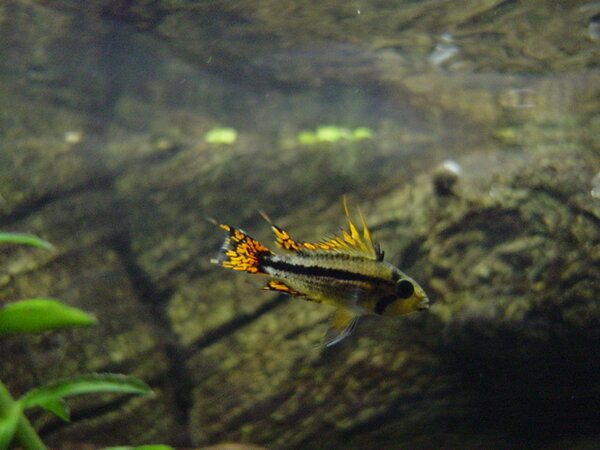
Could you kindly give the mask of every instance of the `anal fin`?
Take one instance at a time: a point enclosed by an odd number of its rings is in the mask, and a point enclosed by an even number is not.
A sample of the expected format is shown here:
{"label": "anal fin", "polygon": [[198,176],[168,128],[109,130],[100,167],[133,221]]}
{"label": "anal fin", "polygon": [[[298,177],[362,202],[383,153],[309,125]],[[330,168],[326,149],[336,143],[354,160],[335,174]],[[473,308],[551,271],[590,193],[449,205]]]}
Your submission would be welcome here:
{"label": "anal fin", "polygon": [[330,321],[328,329],[324,337],[323,344],[327,347],[333,346],[351,334],[356,326],[360,316],[347,309],[339,308],[335,312]]}
{"label": "anal fin", "polygon": [[304,294],[294,290],[282,282],[274,280],[272,280],[267,283],[268,284],[262,288],[266,290],[271,290],[278,291],[286,293],[290,295],[303,296]]}

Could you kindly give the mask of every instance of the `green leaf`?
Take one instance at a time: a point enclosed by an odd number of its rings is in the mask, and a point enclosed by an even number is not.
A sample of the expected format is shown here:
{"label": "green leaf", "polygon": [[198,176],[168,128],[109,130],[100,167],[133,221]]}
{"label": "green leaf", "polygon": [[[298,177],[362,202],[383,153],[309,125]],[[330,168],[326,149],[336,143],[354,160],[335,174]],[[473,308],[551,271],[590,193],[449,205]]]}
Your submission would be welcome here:
{"label": "green leaf", "polygon": [[39,406],[53,413],[61,419],[66,422],[70,422],[70,413],[69,408],[64,399],[60,398],[61,399],[53,399],[48,401],[44,403],[40,403]]}
{"label": "green leaf", "polygon": [[88,314],[78,309],[63,304],[57,300],[40,298],[19,301],[8,304],[0,310],[0,334],[23,332],[38,332],[51,329],[79,326],[87,326],[96,324],[97,320]]}
{"label": "green leaf", "polygon": [[14,233],[0,232],[0,243],[11,243],[28,245],[36,247],[43,248],[49,250],[53,250],[54,246],[48,242],[38,238],[32,235],[19,233]]}
{"label": "green leaf", "polygon": [[0,411],[0,413],[4,413],[0,417],[0,449],[4,449],[8,447],[15,433],[18,423],[21,412],[21,406],[18,402],[14,402],[7,411]]}
{"label": "green leaf", "polygon": [[150,387],[140,380],[122,375],[116,374],[90,374],[59,380],[51,382],[46,385],[33,389],[27,393],[19,400],[22,404],[24,408],[47,405],[69,396],[91,393],[107,392],[141,394],[146,394],[151,393]]}

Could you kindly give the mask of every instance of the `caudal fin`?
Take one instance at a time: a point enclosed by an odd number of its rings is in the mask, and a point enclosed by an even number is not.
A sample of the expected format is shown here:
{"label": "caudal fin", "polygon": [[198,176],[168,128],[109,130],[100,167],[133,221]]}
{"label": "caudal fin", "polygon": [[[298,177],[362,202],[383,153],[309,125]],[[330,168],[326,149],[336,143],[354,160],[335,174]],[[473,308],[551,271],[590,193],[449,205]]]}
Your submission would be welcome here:
{"label": "caudal fin", "polygon": [[265,274],[261,267],[264,257],[274,254],[256,240],[249,236],[242,230],[223,224],[216,224],[221,228],[229,233],[217,255],[218,256],[210,261],[213,263],[234,270],[243,271],[256,274]]}

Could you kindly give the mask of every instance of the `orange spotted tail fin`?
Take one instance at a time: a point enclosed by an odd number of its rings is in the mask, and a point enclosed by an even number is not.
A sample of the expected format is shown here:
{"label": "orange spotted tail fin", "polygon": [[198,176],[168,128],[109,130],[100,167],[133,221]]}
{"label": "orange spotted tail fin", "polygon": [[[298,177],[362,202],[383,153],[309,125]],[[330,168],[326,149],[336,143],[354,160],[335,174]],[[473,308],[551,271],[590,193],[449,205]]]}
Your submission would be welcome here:
{"label": "orange spotted tail fin", "polygon": [[216,224],[221,228],[229,233],[224,242],[216,258],[211,260],[212,263],[234,270],[243,271],[256,274],[264,274],[261,268],[263,257],[274,254],[257,241],[240,229],[223,224]]}

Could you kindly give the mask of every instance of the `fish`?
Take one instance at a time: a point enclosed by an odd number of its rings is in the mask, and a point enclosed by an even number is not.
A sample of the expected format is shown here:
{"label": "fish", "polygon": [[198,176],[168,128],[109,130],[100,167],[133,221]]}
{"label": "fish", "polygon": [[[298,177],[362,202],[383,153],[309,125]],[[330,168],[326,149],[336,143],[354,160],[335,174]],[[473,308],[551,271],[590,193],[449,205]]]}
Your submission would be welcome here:
{"label": "fish", "polygon": [[347,229],[342,228],[338,233],[317,242],[295,241],[287,232],[273,223],[266,214],[260,213],[270,225],[275,237],[275,244],[281,251],[274,252],[239,228],[210,220],[227,233],[224,242],[212,263],[228,269],[269,277],[263,289],[283,293],[317,303],[329,305],[335,308],[322,343],[325,347],[331,347],[350,335],[355,328],[360,317],[368,315],[395,317],[429,309],[429,300],[423,288],[412,278],[393,265],[384,260],[384,253],[373,240],[362,212],[358,209],[362,227],[361,233],[351,218],[345,197],[343,197],[343,206],[347,222]]}

